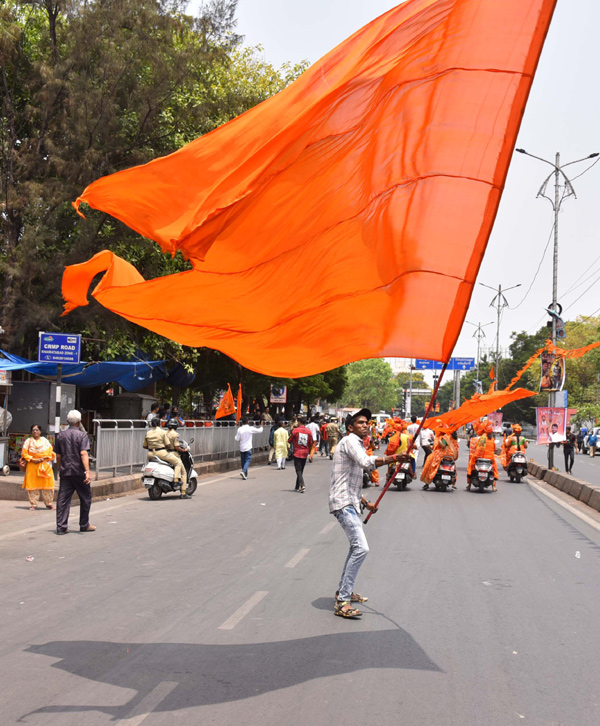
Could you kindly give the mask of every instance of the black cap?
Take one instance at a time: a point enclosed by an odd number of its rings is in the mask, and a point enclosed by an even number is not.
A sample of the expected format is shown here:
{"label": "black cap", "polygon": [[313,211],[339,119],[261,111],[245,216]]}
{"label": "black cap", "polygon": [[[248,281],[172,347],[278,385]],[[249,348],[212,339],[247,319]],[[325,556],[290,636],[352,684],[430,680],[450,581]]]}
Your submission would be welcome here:
{"label": "black cap", "polygon": [[365,416],[369,422],[372,418],[372,414],[370,410],[365,407],[354,414],[349,414],[346,418],[345,423],[346,427],[353,425],[356,419],[362,416]]}

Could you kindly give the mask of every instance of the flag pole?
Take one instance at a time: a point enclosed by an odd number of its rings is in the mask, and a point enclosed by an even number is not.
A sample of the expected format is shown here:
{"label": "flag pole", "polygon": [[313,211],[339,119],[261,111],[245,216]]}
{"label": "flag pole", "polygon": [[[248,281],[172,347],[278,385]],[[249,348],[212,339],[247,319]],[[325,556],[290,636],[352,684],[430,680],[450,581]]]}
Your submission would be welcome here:
{"label": "flag pole", "polygon": [[[447,360],[444,364],[434,390],[427,409],[408,449],[405,456],[409,456],[415,445],[417,439],[423,427],[424,422],[428,418],[436,399],[441,382],[448,366],[449,362]],[[377,507],[399,471],[403,462],[401,460],[397,465],[392,474],[388,478],[384,487],[375,503],[376,508]],[[366,525],[374,512],[369,512],[363,523]]]}

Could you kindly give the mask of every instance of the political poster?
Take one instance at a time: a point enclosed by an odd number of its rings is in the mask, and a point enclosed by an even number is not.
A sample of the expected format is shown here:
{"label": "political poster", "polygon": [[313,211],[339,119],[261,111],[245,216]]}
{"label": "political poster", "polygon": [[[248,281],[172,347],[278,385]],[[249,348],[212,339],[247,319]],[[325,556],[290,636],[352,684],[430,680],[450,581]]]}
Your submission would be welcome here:
{"label": "political poster", "polygon": [[494,433],[502,433],[503,412],[492,412],[487,415],[488,421],[492,423],[494,427]]}
{"label": "political poster", "polygon": [[541,407],[536,409],[537,427],[537,445],[546,445],[550,443],[559,443],[565,440],[565,434],[568,410],[564,408]]}
{"label": "political poster", "polygon": [[565,359],[546,350],[541,355],[541,369],[540,392],[553,392],[562,390],[565,382]]}
{"label": "political poster", "polygon": [[271,385],[270,398],[270,403],[279,404],[283,404],[287,403],[287,386],[283,386]]}

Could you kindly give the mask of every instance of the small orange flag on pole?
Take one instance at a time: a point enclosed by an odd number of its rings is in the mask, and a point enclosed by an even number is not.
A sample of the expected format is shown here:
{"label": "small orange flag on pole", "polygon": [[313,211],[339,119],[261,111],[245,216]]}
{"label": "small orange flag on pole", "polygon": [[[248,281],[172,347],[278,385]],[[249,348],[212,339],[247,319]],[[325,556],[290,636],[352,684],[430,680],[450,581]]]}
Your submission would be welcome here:
{"label": "small orange flag on pole", "polygon": [[490,369],[489,376],[490,380],[494,380],[495,378],[495,373],[493,365],[492,365]]}
{"label": "small orange flag on pole", "polygon": [[236,420],[238,423],[242,415],[242,403],[243,399],[242,394],[242,386],[240,382],[237,397]]}
{"label": "small orange flag on pole", "polygon": [[223,398],[215,415],[215,420],[235,413],[235,408],[234,401],[230,386],[228,383],[228,389]]}

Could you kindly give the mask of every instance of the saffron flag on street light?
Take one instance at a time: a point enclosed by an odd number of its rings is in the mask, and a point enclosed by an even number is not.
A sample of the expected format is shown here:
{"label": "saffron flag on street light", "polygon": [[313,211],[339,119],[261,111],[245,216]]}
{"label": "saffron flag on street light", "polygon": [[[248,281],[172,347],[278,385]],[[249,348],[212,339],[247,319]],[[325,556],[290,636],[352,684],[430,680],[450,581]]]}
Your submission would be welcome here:
{"label": "saffron flag on street light", "polygon": [[[105,250],[88,262],[68,267],[62,280],[66,312],[87,303],[88,287],[97,272],[107,271],[91,294],[104,306],[127,319],[184,345],[214,347],[253,370],[279,377],[306,376],[361,358],[390,356],[448,360],[460,331],[496,214],[521,119],[556,0],[407,0],[362,28],[310,68],[289,87],[244,114],[172,154],[101,179],[88,186],[76,201],[109,213],[171,253],[180,251],[193,263],[191,271],[145,281],[133,266]],[[419,299],[432,303],[417,309]],[[302,294],[289,293],[300,285]]]}

